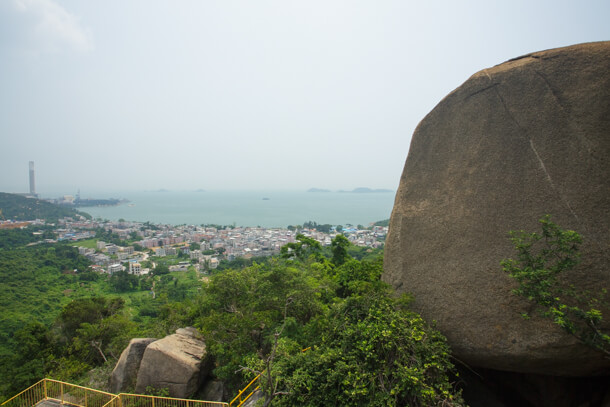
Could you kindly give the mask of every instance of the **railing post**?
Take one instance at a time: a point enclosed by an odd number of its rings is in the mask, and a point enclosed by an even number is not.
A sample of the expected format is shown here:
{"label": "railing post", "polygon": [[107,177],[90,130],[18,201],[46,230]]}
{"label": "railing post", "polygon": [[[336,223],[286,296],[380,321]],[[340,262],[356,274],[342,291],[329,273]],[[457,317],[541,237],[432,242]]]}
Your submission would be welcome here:
{"label": "railing post", "polygon": [[43,383],[44,387],[44,399],[47,399],[48,398],[47,387],[47,379],[45,378]]}
{"label": "railing post", "polygon": [[62,381],[60,385],[61,402],[62,406],[64,403],[64,384]]}

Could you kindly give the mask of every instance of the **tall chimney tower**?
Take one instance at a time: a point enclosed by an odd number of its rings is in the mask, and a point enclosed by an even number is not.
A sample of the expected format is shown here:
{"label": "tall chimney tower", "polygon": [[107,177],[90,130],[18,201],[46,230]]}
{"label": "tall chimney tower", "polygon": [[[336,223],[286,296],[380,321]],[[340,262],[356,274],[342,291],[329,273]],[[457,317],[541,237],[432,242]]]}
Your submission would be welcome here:
{"label": "tall chimney tower", "polygon": [[36,196],[35,179],[35,174],[34,163],[33,161],[29,161],[29,177],[30,191],[30,195]]}

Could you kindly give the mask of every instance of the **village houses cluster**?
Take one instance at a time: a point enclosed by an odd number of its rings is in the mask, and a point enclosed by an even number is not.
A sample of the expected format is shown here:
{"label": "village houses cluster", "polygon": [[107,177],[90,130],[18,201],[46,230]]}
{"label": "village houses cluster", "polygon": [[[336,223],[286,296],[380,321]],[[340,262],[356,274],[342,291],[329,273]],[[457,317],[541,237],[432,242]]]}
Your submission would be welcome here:
{"label": "village houses cluster", "polygon": [[[186,271],[189,265],[204,273],[217,268],[221,259],[231,260],[280,254],[281,247],[288,243],[295,242],[297,232],[314,239],[328,247],[337,232],[326,233],[311,229],[294,229],[254,227],[226,227],[183,225],[178,226],[124,221],[108,221],[65,218],[60,221],[56,230],[57,241],[76,241],[96,237],[95,231],[102,229],[116,236],[122,241],[128,240],[133,243],[127,247],[99,240],[95,248],[79,247],[79,253],[87,257],[93,264],[92,268],[97,271],[111,274],[123,270],[132,274],[141,275],[149,273],[150,269],[142,267],[142,263],[147,260],[154,264],[156,258],[181,254],[181,261],[170,267],[170,271]],[[343,232],[353,245],[375,248],[382,246],[388,227],[375,226],[369,229],[344,228]]]}

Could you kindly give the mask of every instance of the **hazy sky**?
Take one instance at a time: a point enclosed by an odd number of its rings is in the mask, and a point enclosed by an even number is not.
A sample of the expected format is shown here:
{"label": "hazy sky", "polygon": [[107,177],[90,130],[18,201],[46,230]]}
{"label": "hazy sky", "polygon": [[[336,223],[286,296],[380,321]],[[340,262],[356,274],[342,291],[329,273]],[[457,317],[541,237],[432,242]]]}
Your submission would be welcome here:
{"label": "hazy sky", "polygon": [[529,52],[592,41],[610,40],[610,1],[596,1],[438,1],[276,0],[160,1],[0,0],[0,191],[24,192],[28,191],[28,161],[35,161],[38,192],[74,194],[79,186],[82,191],[169,189],[306,189],[311,187],[346,189],[361,186],[396,189],[408,151],[411,136],[419,121],[445,96],[475,72]]}

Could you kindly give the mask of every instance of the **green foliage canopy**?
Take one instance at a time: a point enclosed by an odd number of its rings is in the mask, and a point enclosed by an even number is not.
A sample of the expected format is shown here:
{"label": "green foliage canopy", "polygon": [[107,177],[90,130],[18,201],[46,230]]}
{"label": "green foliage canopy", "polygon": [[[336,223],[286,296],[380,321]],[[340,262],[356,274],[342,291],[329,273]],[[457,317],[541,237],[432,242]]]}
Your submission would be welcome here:
{"label": "green foliage canopy", "polygon": [[310,256],[316,257],[320,255],[322,248],[319,242],[314,239],[301,234],[296,234],[296,242],[289,243],[283,246],[282,247],[280,253],[283,258],[295,258],[302,261],[306,259]]}
{"label": "green foliage canopy", "polygon": [[77,211],[71,208],[62,207],[39,199],[29,198],[15,194],[0,192],[0,209],[4,218],[14,220],[27,220],[44,219],[48,221],[55,222],[60,218],[69,217],[73,217],[80,215],[88,219],[92,218],[89,214]]}
{"label": "green foliage canopy", "polygon": [[[410,405],[421,406],[435,404],[462,405],[460,394],[452,388],[449,377],[453,367],[449,359],[449,349],[443,336],[424,322],[420,316],[408,310],[406,299],[394,299],[387,285],[381,282],[382,260],[368,261],[349,260],[338,267],[322,257],[308,258],[307,262],[278,259],[268,264],[227,271],[213,276],[192,309],[192,317],[206,338],[206,342],[217,363],[215,374],[235,391],[257,373],[265,371],[261,384],[265,397],[265,405]],[[310,352],[300,352],[310,346]]]}
{"label": "green foliage canopy", "polygon": [[420,316],[408,310],[405,302],[395,300],[382,290],[373,290],[361,295],[353,296],[333,306],[326,317],[327,322],[319,334],[321,341],[310,350],[301,353],[289,347],[273,368],[280,389],[287,389],[286,394],[275,399],[278,406],[325,406],[329,405],[352,406],[424,406],[437,405],[454,406],[463,405],[460,394],[453,391],[448,374],[452,366],[449,357],[449,349],[443,336],[424,322]]}

